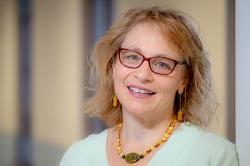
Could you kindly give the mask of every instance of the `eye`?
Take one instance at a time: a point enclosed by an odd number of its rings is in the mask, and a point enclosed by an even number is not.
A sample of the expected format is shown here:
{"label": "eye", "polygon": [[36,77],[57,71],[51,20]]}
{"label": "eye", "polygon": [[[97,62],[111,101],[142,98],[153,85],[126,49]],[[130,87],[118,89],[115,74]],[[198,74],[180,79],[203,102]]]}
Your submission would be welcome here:
{"label": "eye", "polygon": [[159,62],[155,62],[154,65],[156,68],[162,69],[166,69],[171,70],[171,65],[170,64],[163,61],[157,61]]}
{"label": "eye", "polygon": [[120,62],[124,65],[128,67],[134,68],[138,67],[143,60],[143,56],[136,52],[131,50],[127,50],[125,49],[121,51],[119,57],[120,55]]}
{"label": "eye", "polygon": [[125,61],[126,60],[133,61],[139,61],[140,59],[141,58],[137,55],[133,54],[128,54],[124,56]]}

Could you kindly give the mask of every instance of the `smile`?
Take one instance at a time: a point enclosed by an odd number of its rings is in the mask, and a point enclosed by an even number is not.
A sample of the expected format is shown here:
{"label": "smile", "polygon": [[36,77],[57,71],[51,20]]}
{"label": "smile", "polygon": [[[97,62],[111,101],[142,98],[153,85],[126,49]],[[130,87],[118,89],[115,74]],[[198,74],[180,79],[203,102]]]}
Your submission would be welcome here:
{"label": "smile", "polygon": [[147,89],[141,88],[140,88],[132,86],[128,86],[129,91],[133,93],[144,95],[153,95],[156,93]]}

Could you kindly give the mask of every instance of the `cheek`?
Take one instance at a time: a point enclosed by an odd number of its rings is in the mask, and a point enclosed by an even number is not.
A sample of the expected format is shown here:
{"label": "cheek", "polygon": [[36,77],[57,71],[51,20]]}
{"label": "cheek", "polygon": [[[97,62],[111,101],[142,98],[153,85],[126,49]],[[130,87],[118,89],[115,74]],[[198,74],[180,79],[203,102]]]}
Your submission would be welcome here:
{"label": "cheek", "polygon": [[114,89],[116,93],[117,91],[117,87],[120,87],[118,86],[119,82],[119,76],[118,78],[119,74],[118,75],[117,71],[114,67],[113,71],[113,75]]}
{"label": "cheek", "polygon": [[120,81],[124,82],[128,76],[129,76],[132,71],[132,70],[126,67],[125,67],[117,60],[115,64],[113,66],[113,79],[118,82],[122,82]]}
{"label": "cheek", "polygon": [[123,67],[116,63],[113,67],[113,74],[114,88],[116,92],[123,86],[126,76],[126,71],[124,71]]}
{"label": "cheek", "polygon": [[183,73],[179,71],[180,72],[175,71],[177,72],[174,72],[172,76],[165,79],[166,80],[161,80],[161,85],[162,89],[166,92],[168,92],[175,95],[175,93],[179,90],[177,89],[181,90],[183,85],[184,85],[183,77]]}
{"label": "cheek", "polygon": [[113,69],[113,78],[114,82],[117,82],[117,80],[120,74],[119,73],[120,68],[119,70],[119,65],[117,61],[116,59],[116,61],[113,65],[112,67]]}
{"label": "cheek", "polygon": [[117,84],[119,81],[119,79],[120,81],[122,76],[120,75],[122,74],[120,70],[120,68],[118,64],[115,64],[113,67],[113,76],[114,84]]}
{"label": "cheek", "polygon": [[178,82],[175,80],[167,80],[160,82],[160,83],[158,87],[160,88],[159,90],[161,91],[162,95],[166,97],[166,96],[170,97],[175,96],[176,93],[178,88]]}

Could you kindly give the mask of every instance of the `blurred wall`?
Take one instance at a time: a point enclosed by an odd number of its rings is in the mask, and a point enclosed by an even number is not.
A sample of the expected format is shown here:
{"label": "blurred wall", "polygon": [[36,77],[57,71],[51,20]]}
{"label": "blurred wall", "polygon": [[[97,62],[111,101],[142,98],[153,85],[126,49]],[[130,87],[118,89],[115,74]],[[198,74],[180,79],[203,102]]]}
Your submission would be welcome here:
{"label": "blurred wall", "polygon": [[33,5],[32,44],[32,64],[32,88],[33,104],[32,109],[33,133],[34,139],[63,147],[68,146],[75,140],[80,139],[83,132],[83,118],[82,114],[83,78],[83,48],[84,44],[83,23],[83,14],[82,12],[83,4],[81,0],[70,0],[70,4],[68,0],[52,0],[34,0]]}
{"label": "blurred wall", "polygon": [[17,6],[15,0],[1,0],[0,3],[0,165],[4,166],[7,165],[14,165],[15,143],[15,137],[17,133],[18,127],[18,65],[18,44],[17,13]]}
{"label": "blurred wall", "polygon": [[[227,115],[227,80],[226,66],[227,58],[227,35],[227,3],[230,3],[226,0],[212,0],[208,1],[192,0],[167,0],[169,1],[161,0],[148,1],[142,0],[117,0],[115,9],[118,17],[120,15],[130,8],[137,7],[142,7],[157,6],[173,8],[183,11],[192,17],[198,23],[200,27],[200,31],[202,39],[209,53],[212,64],[212,73],[215,89],[216,94],[220,105],[218,109],[219,114],[218,118],[214,123],[210,125],[209,129],[221,135],[227,136],[227,126],[234,127]],[[217,121],[217,125],[215,122]],[[231,138],[232,140],[235,138]]]}
{"label": "blurred wall", "polygon": [[82,138],[84,134],[84,122],[82,106],[83,104],[83,84],[84,44],[84,20],[83,13],[84,3],[80,0],[42,0],[33,0],[32,17],[32,101],[32,134],[35,142],[34,151],[34,157],[35,165],[57,165],[60,160],[65,149],[74,142]]}
{"label": "blurred wall", "polygon": [[18,47],[17,42],[18,44],[17,21],[17,8],[15,0],[2,0],[0,3],[0,95],[0,133],[10,134],[11,135],[15,135],[17,130],[18,118],[17,113],[18,115]]}

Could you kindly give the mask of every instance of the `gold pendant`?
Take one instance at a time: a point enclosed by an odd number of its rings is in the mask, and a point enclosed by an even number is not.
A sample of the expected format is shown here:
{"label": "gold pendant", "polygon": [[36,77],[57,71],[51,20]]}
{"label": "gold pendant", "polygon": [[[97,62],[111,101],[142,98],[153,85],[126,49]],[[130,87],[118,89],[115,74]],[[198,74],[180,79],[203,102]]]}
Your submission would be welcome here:
{"label": "gold pendant", "polygon": [[126,156],[125,154],[125,161],[130,164],[132,164],[138,162],[142,157],[143,159],[143,156],[133,152],[130,153],[129,152]]}

